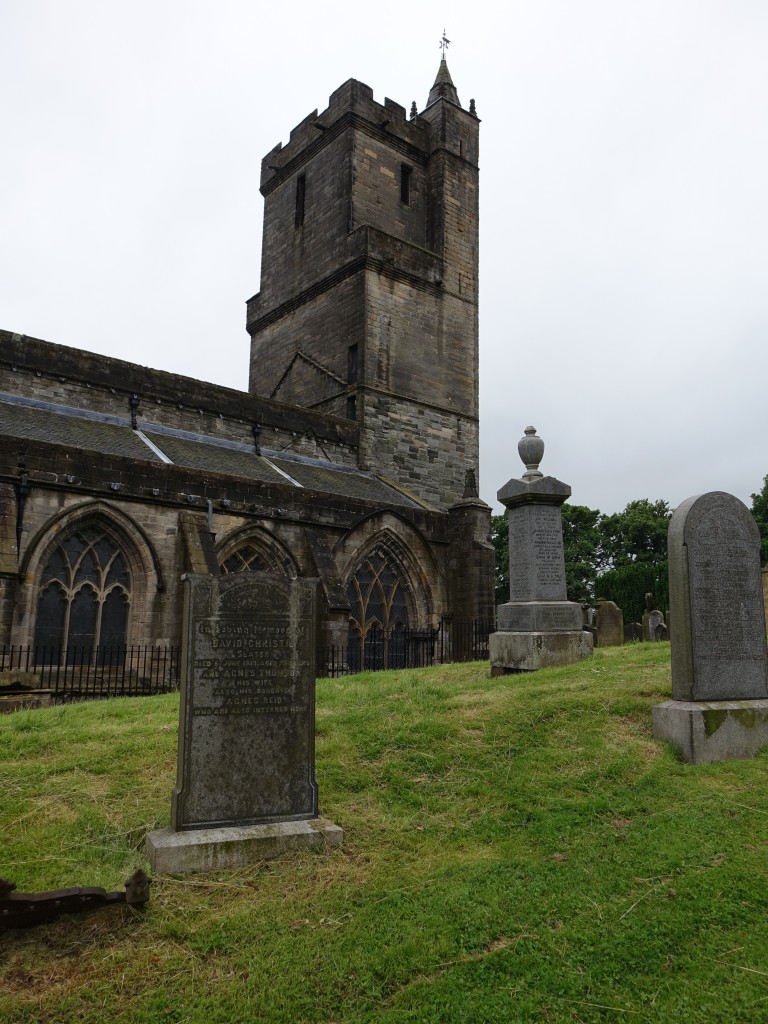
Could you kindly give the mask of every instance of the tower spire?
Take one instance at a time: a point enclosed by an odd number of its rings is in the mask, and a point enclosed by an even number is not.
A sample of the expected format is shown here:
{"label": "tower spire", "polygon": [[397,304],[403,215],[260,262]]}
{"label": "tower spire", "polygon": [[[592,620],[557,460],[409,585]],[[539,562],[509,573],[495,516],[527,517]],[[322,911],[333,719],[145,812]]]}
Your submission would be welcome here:
{"label": "tower spire", "polygon": [[441,52],[441,60],[437,75],[428,97],[427,107],[441,98],[446,99],[455,104],[461,106],[459,98],[448,68],[446,58],[446,51],[451,42],[447,38],[445,28],[439,44]]}

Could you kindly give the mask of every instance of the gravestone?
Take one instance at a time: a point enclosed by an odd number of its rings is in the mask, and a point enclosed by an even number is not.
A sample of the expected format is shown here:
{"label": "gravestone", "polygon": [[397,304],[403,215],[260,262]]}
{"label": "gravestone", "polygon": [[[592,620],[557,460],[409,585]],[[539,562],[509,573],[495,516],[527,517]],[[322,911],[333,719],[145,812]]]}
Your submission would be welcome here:
{"label": "gravestone", "polygon": [[553,477],[543,475],[538,469],[545,445],[532,426],[527,428],[517,448],[526,470],[521,479],[511,479],[498,493],[498,499],[508,508],[510,568],[510,602],[499,606],[497,614],[497,631],[488,638],[492,675],[534,670],[544,667],[571,663],[591,655],[593,644],[592,634],[582,628],[583,616],[581,604],[567,601],[561,513],[560,507],[571,493],[570,487]]}
{"label": "gravestone", "polygon": [[668,539],[670,604],[675,626],[671,641],[673,699],[653,708],[654,737],[671,741],[680,749],[684,760],[693,763],[751,756],[768,743],[768,662],[760,567],[760,535],[753,517],[742,502],[725,492],[713,492],[687,499],[672,515]]}
{"label": "gravestone", "polygon": [[652,642],[663,640],[667,638],[667,629],[663,613],[658,610],[652,610],[647,615],[647,639]]}
{"label": "gravestone", "polygon": [[633,623],[624,623],[624,636],[625,642],[638,642],[643,640],[643,628],[641,623]]}
{"label": "gravestone", "polygon": [[621,646],[624,642],[624,633],[623,612],[614,602],[605,600],[597,600],[596,608],[597,644],[602,647],[613,646]]}
{"label": "gravestone", "polygon": [[219,577],[190,574],[185,580],[184,640],[176,786],[172,798],[171,828],[151,833],[147,838],[148,855],[155,871],[186,872],[238,866],[301,846],[341,843],[341,830],[318,817],[314,753],[315,719],[315,581],[291,580],[265,573],[243,572]]}

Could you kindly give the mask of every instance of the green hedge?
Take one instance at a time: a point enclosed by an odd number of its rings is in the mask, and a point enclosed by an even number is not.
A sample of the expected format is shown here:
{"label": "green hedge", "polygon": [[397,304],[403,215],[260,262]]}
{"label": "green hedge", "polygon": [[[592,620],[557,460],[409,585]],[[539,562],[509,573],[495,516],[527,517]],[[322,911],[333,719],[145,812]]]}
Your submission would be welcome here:
{"label": "green hedge", "polygon": [[668,573],[668,563],[664,561],[656,564],[637,562],[608,571],[598,578],[596,585],[596,597],[612,601],[622,609],[625,622],[641,622],[644,610],[644,595],[649,592],[653,594],[653,607],[665,613],[669,606]]}

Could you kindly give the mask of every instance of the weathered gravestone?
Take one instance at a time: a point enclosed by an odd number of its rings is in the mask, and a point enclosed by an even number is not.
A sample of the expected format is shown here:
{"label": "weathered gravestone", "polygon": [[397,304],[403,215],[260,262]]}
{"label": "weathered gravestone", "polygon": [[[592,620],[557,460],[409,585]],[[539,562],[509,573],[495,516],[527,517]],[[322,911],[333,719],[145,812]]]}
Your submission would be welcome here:
{"label": "weathered gravestone", "polygon": [[544,667],[571,663],[592,655],[593,635],[582,628],[583,616],[581,604],[567,601],[561,513],[561,505],[571,493],[570,487],[553,477],[543,476],[538,467],[544,452],[544,443],[532,427],[527,427],[517,449],[526,468],[522,479],[511,479],[498,493],[498,499],[508,508],[510,567],[510,602],[499,606],[497,616],[497,631],[488,638],[492,675],[534,670]]}
{"label": "weathered gravestone", "polygon": [[597,644],[602,647],[611,646],[621,646],[624,642],[624,633],[623,612],[614,602],[605,600],[597,600],[596,608]]}
{"label": "weathered gravestone", "polygon": [[647,615],[647,639],[652,642],[655,642],[667,639],[667,629],[663,613],[658,610],[651,610]]}
{"label": "weathered gravestone", "polygon": [[624,636],[625,642],[635,642],[643,640],[643,628],[641,623],[624,623]]}
{"label": "weathered gravestone", "polygon": [[755,521],[741,501],[723,492],[713,492],[687,499],[674,513],[669,526],[668,547],[671,612],[675,625],[671,641],[673,699],[653,708],[654,737],[668,740],[678,747],[684,760],[694,763],[752,756],[768,742],[768,660],[759,563],[760,537]]}
{"label": "weathered gravestone", "polygon": [[314,746],[315,730],[315,581],[285,579],[265,573],[245,572],[220,577],[188,576],[185,581],[185,611],[177,773],[172,803],[172,827],[147,836],[147,853],[155,871],[188,872],[240,866],[293,848],[342,842],[342,830],[318,817]]}

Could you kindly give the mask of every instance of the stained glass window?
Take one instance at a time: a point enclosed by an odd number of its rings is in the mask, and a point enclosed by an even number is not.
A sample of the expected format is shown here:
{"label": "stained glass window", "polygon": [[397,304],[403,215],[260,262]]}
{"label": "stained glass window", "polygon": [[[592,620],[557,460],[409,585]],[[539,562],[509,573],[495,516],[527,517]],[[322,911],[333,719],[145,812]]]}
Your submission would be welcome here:
{"label": "stained glass window", "polygon": [[381,551],[375,551],[360,562],[347,587],[347,596],[350,603],[350,616],[348,646],[348,661],[351,669],[397,667],[404,662],[405,649],[404,638],[408,625],[408,606],[405,586],[393,562]]}
{"label": "stained glass window", "polygon": [[95,523],[77,529],[63,539],[49,557],[41,574],[41,588],[38,600],[35,644],[41,659],[66,657],[71,661],[87,661],[95,656],[95,647],[104,655],[105,648],[118,649],[125,646],[131,594],[131,576],[124,557],[112,535]]}

